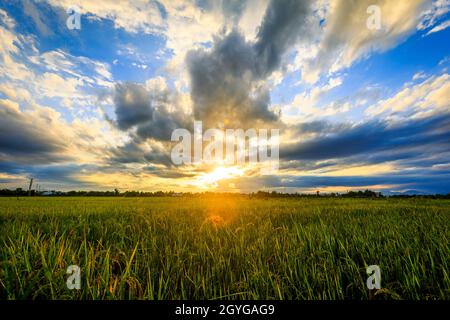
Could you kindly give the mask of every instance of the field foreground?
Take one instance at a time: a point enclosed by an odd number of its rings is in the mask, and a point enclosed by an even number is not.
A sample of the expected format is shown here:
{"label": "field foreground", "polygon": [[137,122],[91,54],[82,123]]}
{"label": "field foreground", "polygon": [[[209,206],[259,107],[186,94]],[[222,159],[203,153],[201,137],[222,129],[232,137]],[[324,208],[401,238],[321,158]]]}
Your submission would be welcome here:
{"label": "field foreground", "polygon": [[[370,299],[450,299],[450,201],[419,199],[398,200],[390,199],[363,200],[355,199],[253,199],[234,197],[184,198],[106,198],[76,197],[70,198],[0,198],[0,299]],[[377,264],[381,270],[381,289],[368,295],[366,267]],[[81,290],[69,290],[66,285],[68,265],[78,265],[81,269]]]}

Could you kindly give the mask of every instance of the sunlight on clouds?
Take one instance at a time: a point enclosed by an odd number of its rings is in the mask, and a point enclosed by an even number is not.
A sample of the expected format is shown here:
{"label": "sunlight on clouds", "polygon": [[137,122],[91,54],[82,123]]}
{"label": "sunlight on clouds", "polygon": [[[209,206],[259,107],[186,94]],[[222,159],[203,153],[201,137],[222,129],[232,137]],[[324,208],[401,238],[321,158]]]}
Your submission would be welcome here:
{"label": "sunlight on clouds", "polygon": [[249,0],[242,15],[239,22],[239,26],[242,30],[247,40],[255,40],[258,30],[258,28],[265,13],[269,0]]}
{"label": "sunlight on clouds", "polygon": [[15,180],[19,178],[17,175],[13,175],[5,173],[0,173],[0,180]]}
{"label": "sunlight on clouds", "polygon": [[[53,178],[61,172],[61,182],[50,181],[57,188],[79,184],[82,188],[131,190],[200,191],[254,191],[275,187],[315,191],[313,182],[324,192],[369,189],[381,190],[399,188],[402,170],[432,171],[437,177],[447,169],[446,139],[449,109],[450,77],[447,72],[448,56],[436,42],[447,33],[449,1],[401,0],[364,0],[358,1],[336,0],[300,1],[262,0],[228,1],[163,0],[159,2],[143,0],[97,1],[46,0],[35,2],[35,16],[18,14],[16,9],[24,7],[8,1],[0,11],[0,121],[5,135],[0,141],[0,162],[13,164],[18,167],[0,172],[0,180],[22,179],[27,173],[55,171],[47,176]],[[280,128],[282,143],[279,175],[261,177],[261,164],[228,166],[219,160],[216,164],[174,166],[170,158],[170,134],[177,128],[189,128],[195,119],[203,121],[209,126],[237,128]],[[93,30],[63,33],[66,9],[75,4],[81,8],[82,28],[95,27],[95,39],[85,35]],[[387,52],[396,50],[404,40],[414,50],[424,50],[420,57],[413,55],[394,61],[392,70],[374,69],[388,64],[392,58]],[[382,29],[375,32],[366,27],[368,5],[379,5],[382,12]],[[358,185],[357,177],[372,177],[357,187],[340,186],[341,182]],[[436,117],[422,125],[418,120]],[[54,21],[44,21],[51,15],[59,18]],[[434,157],[421,155],[422,149]],[[50,30],[60,21],[63,25]],[[390,182],[383,180],[395,176]]]}
{"label": "sunlight on clouds", "polygon": [[375,165],[348,166],[346,166],[343,168],[334,168],[336,169],[331,168],[331,170],[328,168],[322,172],[318,171],[315,172],[313,171],[309,173],[316,173],[319,175],[321,173],[327,176],[370,176],[393,173],[397,171],[394,165],[390,164],[377,164]]}
{"label": "sunlight on clouds", "polygon": [[[368,55],[372,52],[384,51],[392,47],[404,37],[413,32],[419,22],[422,11],[427,8],[427,2],[423,0],[401,0],[397,1],[381,0],[363,0],[359,1],[331,0],[326,23],[318,54],[305,65],[302,72],[304,81],[315,83],[322,74],[334,73],[350,66],[356,61]],[[376,32],[367,28],[366,23],[368,16],[366,10],[371,5],[377,5],[381,8],[382,29]]]}
{"label": "sunlight on clouds", "polygon": [[218,187],[218,181],[234,178],[243,176],[244,172],[243,168],[233,167],[218,167],[207,173],[201,173],[196,180],[194,184],[201,188],[214,188]]}
{"label": "sunlight on clouds", "polygon": [[[357,164],[353,165],[344,163],[343,164],[333,165],[327,165],[322,168],[316,169],[308,169],[302,170],[298,168],[291,168],[280,170],[280,175],[288,176],[293,177],[306,177],[310,175],[313,175],[317,177],[321,176],[330,177],[338,177],[343,176],[347,177],[366,176],[374,176],[386,174],[391,174],[399,171],[394,164]],[[321,162],[316,165],[320,166]],[[326,160],[323,164],[327,164]]]}
{"label": "sunlight on clouds", "polygon": [[436,111],[441,108],[449,108],[450,84],[450,77],[448,74],[444,74],[438,77],[432,76],[421,83],[405,88],[388,99],[380,101],[367,109],[365,112],[368,117],[376,116],[386,112],[400,112],[409,110],[412,111],[424,111],[419,109],[432,108]]}
{"label": "sunlight on clouds", "polygon": [[379,191],[379,192],[387,190],[397,189],[404,186],[403,185],[388,184],[384,185],[372,185],[350,186],[322,186],[317,188],[303,189],[302,192],[314,194],[318,191],[322,193],[345,193],[349,191],[357,191],[366,190]]}
{"label": "sunlight on clouds", "polygon": [[[47,97],[61,97],[72,98],[76,95],[77,91],[77,86],[80,86],[80,81],[74,78],[63,78],[57,74],[45,72],[39,80],[40,82],[39,88],[43,93]],[[70,102],[69,105],[65,105],[70,108],[71,106]]]}
{"label": "sunlight on clouds", "polygon": [[330,78],[327,83],[321,86],[315,85],[311,90],[302,92],[301,94],[296,95],[290,105],[284,108],[283,116],[283,120],[287,122],[298,121],[303,118],[313,119],[312,118],[328,116],[332,115],[338,112],[344,112],[348,111],[349,107],[345,108],[343,107],[338,110],[338,109],[327,106],[324,107],[320,106],[320,99],[330,91],[338,87],[342,84],[343,80],[340,76],[335,78]]}
{"label": "sunlight on clouds", "polygon": [[148,174],[144,174],[141,172],[109,172],[105,170],[93,172],[89,170],[85,170],[73,175],[73,177],[85,184],[91,185],[94,187],[100,187],[108,189],[120,188],[121,191],[132,190],[154,190],[156,187],[160,190],[164,190],[168,189],[163,186],[167,184],[166,179],[162,179]]}
{"label": "sunlight on clouds", "polygon": [[428,31],[426,34],[427,35],[447,29],[449,26],[450,28],[450,20],[448,20],[437,26]]}

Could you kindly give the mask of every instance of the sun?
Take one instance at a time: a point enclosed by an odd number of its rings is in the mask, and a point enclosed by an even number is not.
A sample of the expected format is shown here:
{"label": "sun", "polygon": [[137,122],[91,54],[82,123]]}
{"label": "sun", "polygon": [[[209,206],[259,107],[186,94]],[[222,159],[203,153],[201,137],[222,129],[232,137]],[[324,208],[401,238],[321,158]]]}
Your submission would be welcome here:
{"label": "sun", "polygon": [[204,187],[217,187],[220,180],[228,179],[238,177],[243,175],[243,169],[235,167],[217,167],[212,172],[204,173],[198,177],[198,185]]}

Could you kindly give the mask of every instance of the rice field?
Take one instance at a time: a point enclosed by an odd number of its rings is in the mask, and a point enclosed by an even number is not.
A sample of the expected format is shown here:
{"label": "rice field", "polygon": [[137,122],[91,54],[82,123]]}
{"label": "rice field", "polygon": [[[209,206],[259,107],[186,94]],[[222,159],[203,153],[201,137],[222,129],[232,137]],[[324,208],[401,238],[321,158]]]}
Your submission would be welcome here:
{"label": "rice field", "polygon": [[[450,299],[450,201],[425,199],[326,199],[322,198],[268,199],[251,199],[244,197],[211,196],[202,198],[174,197],[134,198],[58,197],[0,198],[0,299],[274,299],[410,299],[415,300]],[[370,293],[366,286],[368,265],[378,265],[381,270],[381,289]],[[66,285],[68,265],[78,265],[81,269],[81,290],[69,290]]]}

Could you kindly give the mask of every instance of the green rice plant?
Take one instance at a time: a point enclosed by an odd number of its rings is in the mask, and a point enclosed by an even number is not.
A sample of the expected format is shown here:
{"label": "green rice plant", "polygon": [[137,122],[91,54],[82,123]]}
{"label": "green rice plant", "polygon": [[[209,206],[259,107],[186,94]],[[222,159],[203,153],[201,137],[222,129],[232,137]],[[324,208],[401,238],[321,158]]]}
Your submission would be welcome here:
{"label": "green rice plant", "polygon": [[[415,300],[450,299],[449,263],[450,259],[450,202],[445,200],[419,199],[328,199],[324,198],[254,199],[243,197],[212,196],[203,198],[183,197],[135,198],[58,197],[0,198],[0,299],[7,299],[411,299]],[[368,265],[380,265],[382,289],[370,294],[366,286]],[[81,267],[81,290],[68,290],[66,269],[70,264]]]}

